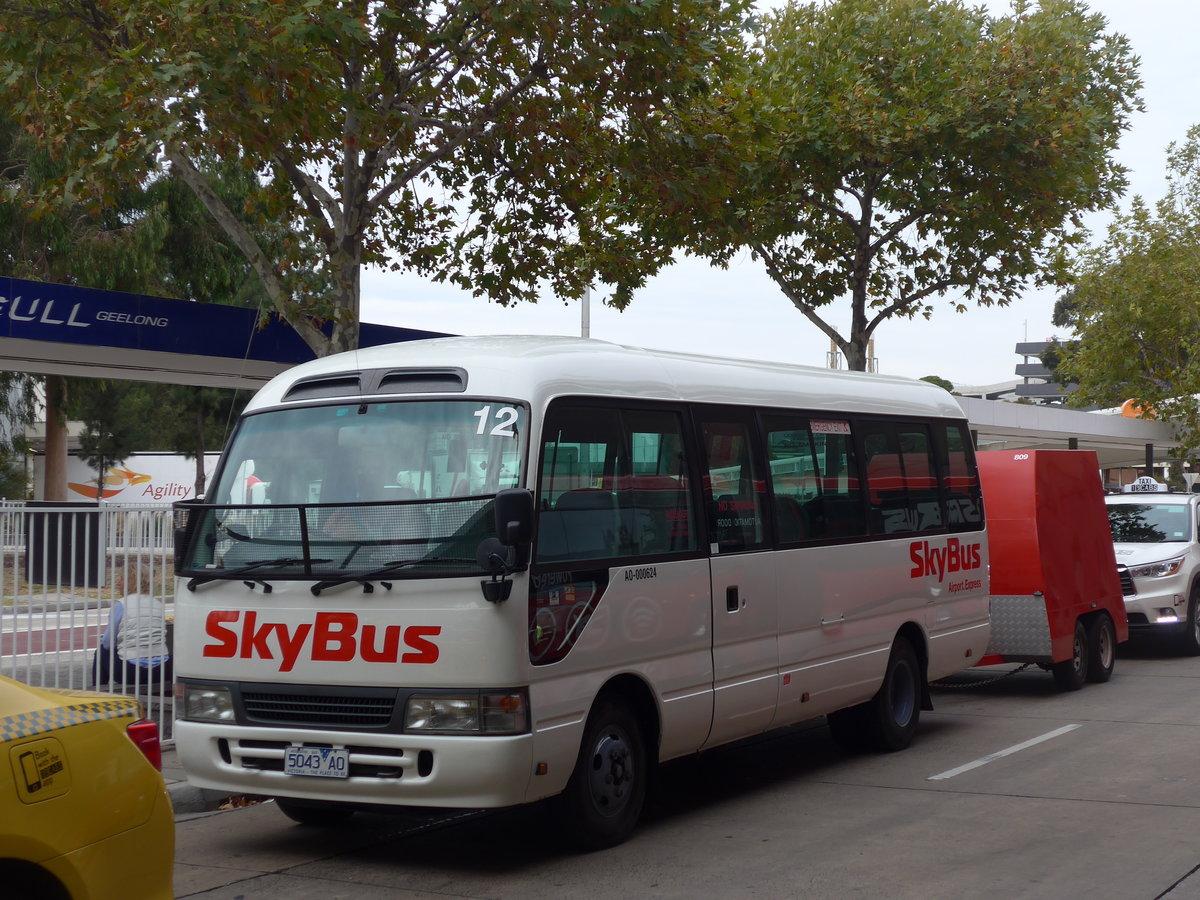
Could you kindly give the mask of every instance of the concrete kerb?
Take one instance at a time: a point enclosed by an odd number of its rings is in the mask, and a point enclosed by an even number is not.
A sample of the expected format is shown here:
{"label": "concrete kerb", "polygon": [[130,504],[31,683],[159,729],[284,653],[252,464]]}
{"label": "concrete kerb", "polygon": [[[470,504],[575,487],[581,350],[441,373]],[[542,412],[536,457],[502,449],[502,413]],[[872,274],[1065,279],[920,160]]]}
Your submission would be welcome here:
{"label": "concrete kerb", "polygon": [[176,817],[185,814],[209,812],[216,810],[224,803],[229,800],[231,795],[227,792],[199,788],[189,783],[186,778],[186,773],[181,766],[174,748],[164,748],[162,752],[162,772]]}

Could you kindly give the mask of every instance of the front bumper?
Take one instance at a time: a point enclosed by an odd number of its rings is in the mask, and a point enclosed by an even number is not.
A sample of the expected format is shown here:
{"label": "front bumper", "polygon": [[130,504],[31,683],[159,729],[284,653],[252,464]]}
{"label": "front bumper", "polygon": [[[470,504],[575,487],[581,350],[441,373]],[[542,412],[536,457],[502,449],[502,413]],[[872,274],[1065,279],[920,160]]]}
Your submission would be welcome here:
{"label": "front bumper", "polygon": [[[182,721],[175,722],[176,751],[191,783],[200,788],[289,798],[369,804],[455,808],[494,808],[526,803],[534,768],[531,734],[505,736],[458,736],[380,733],[244,726]],[[282,770],[287,745],[304,743],[350,749],[351,775],[345,779],[287,775]]]}
{"label": "front bumper", "polygon": [[1133,579],[1138,593],[1124,597],[1125,607],[1130,629],[1143,631],[1174,631],[1186,627],[1188,595],[1188,587],[1185,578],[1172,576],[1167,578],[1145,578]]}

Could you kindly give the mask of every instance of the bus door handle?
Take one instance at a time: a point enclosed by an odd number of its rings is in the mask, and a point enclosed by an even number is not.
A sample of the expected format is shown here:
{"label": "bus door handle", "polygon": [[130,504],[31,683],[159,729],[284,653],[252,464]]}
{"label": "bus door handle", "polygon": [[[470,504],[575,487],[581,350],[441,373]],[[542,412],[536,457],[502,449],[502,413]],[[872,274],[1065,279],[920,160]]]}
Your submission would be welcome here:
{"label": "bus door handle", "polygon": [[740,600],[738,586],[735,585],[726,587],[726,606],[727,612],[736,612],[744,605],[744,601]]}
{"label": "bus door handle", "polygon": [[844,624],[845,620],[844,614],[836,617],[826,618],[822,618],[820,622],[821,627],[825,628],[832,627],[838,627]]}

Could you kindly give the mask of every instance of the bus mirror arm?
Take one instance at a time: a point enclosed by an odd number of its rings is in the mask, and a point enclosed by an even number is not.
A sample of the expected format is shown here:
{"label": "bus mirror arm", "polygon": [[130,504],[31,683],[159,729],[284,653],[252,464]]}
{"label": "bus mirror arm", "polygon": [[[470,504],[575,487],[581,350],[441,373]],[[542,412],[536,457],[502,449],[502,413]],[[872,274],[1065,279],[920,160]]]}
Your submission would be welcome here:
{"label": "bus mirror arm", "polygon": [[481,581],[481,588],[486,601],[493,603],[501,603],[508,599],[511,593],[512,582],[508,580],[508,576],[519,569],[510,562],[512,548],[506,546],[497,537],[491,537],[484,540],[478,548],[476,559],[479,566],[492,575],[490,580]]}

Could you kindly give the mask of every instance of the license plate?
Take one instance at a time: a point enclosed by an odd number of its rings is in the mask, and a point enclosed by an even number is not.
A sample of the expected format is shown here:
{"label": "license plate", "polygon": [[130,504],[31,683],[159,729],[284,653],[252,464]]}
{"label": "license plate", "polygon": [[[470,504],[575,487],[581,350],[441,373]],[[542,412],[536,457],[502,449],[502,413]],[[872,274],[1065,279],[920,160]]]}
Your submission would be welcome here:
{"label": "license plate", "polygon": [[349,752],[345,749],[315,747],[289,746],[286,751],[284,768],[285,774],[340,778],[349,777]]}

